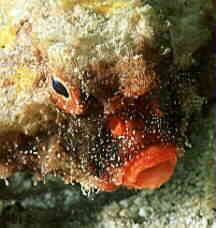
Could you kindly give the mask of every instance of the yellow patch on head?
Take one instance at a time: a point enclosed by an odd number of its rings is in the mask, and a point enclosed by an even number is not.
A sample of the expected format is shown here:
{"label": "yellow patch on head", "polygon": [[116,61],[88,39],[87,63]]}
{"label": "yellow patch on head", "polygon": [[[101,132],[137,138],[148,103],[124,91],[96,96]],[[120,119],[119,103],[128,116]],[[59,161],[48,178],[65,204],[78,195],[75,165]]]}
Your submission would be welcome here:
{"label": "yellow patch on head", "polygon": [[15,41],[16,37],[17,27],[15,26],[8,26],[5,28],[0,30],[0,47],[4,47],[9,45]]}
{"label": "yellow patch on head", "polygon": [[37,76],[36,72],[34,72],[29,68],[25,66],[19,66],[16,71],[16,75],[14,77],[14,83],[16,86],[17,92],[23,92],[31,89],[32,88]]}
{"label": "yellow patch on head", "polygon": [[70,9],[74,6],[79,4],[79,5],[93,10],[97,12],[98,13],[104,14],[108,14],[112,13],[117,10],[124,8],[127,8],[131,6],[137,6],[141,4],[141,2],[140,1],[136,1],[118,0],[105,0],[107,1],[99,0],[60,0],[60,6],[65,9]]}

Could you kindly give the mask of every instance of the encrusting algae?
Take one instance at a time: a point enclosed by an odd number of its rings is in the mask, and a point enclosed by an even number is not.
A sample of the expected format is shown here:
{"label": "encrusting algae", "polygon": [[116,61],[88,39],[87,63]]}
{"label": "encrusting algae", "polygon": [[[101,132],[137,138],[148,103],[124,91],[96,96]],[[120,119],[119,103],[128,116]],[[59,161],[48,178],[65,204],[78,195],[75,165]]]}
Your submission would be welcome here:
{"label": "encrusting algae", "polygon": [[12,48],[6,45],[14,39],[13,32],[8,30],[10,37],[4,31],[0,29],[0,143],[0,161],[0,178],[6,178],[14,174],[18,171],[31,171],[40,179],[49,174],[62,176],[66,183],[78,182],[86,189],[95,188],[104,191],[113,191],[121,187],[140,189],[145,188],[157,188],[168,181],[173,174],[185,143],[188,121],[193,111],[193,107],[187,112],[182,97],[187,97],[186,91],[190,91],[191,99],[198,98],[200,108],[204,100],[199,96],[197,88],[197,73],[190,75],[190,70],[182,73],[174,67],[171,53],[164,54],[157,40],[164,31],[164,25],[152,7],[148,5],[143,5],[138,1],[83,1],[61,0],[52,5],[50,1],[38,1],[32,0],[25,3],[23,8],[18,0],[15,6],[16,12],[24,11],[11,23],[18,26],[16,37]]}

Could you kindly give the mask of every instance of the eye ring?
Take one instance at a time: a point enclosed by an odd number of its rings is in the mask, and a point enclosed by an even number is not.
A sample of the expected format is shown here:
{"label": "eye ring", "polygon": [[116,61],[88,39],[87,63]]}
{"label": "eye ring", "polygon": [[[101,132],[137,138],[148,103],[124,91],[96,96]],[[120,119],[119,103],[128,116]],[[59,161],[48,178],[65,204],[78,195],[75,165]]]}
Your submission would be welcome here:
{"label": "eye ring", "polygon": [[51,80],[52,82],[52,87],[56,93],[57,93],[65,97],[65,98],[69,98],[69,94],[66,88],[63,83],[56,79],[55,80],[52,76]]}

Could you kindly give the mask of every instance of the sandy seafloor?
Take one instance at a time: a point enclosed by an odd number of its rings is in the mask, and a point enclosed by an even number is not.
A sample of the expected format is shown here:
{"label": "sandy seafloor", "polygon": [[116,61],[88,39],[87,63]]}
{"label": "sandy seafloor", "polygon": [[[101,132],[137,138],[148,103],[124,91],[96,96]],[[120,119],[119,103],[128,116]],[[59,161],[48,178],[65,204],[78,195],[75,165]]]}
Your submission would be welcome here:
{"label": "sandy seafloor", "polygon": [[84,195],[78,185],[65,185],[56,179],[48,178],[46,184],[39,183],[37,186],[33,186],[33,182],[30,175],[17,175],[9,180],[9,184],[8,188],[1,180],[1,189],[0,194],[5,200],[0,201],[1,211],[0,223],[2,227],[62,227],[109,228],[117,228],[121,227],[136,228],[170,228],[201,228],[214,227],[213,221],[215,202],[215,194],[213,146],[213,111],[202,115],[194,123],[191,138],[192,149],[187,149],[183,158],[178,163],[175,174],[171,180],[159,189],[155,190],[146,190],[138,191],[122,189],[112,193],[91,193],[88,197]]}

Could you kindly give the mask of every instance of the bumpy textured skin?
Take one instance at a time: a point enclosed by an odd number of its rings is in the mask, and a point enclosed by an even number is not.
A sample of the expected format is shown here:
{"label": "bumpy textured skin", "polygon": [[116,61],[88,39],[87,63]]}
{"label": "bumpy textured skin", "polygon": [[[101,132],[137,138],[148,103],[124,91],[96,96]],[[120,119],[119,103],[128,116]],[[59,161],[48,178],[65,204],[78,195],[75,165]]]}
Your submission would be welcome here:
{"label": "bumpy textured skin", "polygon": [[[81,1],[78,5],[77,1],[38,1],[34,0],[25,2],[20,0],[7,5],[1,2],[2,18],[0,32],[1,45],[0,56],[0,91],[2,99],[0,101],[0,141],[7,143],[0,145],[0,176],[5,179],[19,170],[31,170],[38,178],[42,178],[48,174],[57,174],[64,177],[65,182],[79,182],[85,189],[96,188],[106,191],[110,191],[122,186],[135,188],[152,187],[158,187],[169,179],[172,175],[181,149],[185,143],[188,121],[192,113],[196,112],[201,107],[203,100],[197,92],[196,82],[185,72],[179,72],[173,63],[171,54],[160,46],[159,37],[162,39],[168,28],[165,23],[151,6],[142,4],[137,1],[130,1],[127,5],[122,1],[110,1],[107,6],[97,1]],[[69,95],[67,99],[54,90],[52,83],[53,79],[60,81],[65,87]],[[155,182],[149,185],[145,185],[143,180],[148,173],[158,176],[158,168],[166,174],[164,178],[160,179],[155,178]],[[136,168],[140,175],[129,175],[131,166]],[[150,153],[151,163],[146,157]],[[169,164],[163,167],[165,161]]]}
{"label": "bumpy textured skin", "polygon": [[[64,227],[99,228],[97,227],[111,228],[127,227],[132,228],[143,228],[147,227],[154,228],[177,228],[182,225],[191,228],[198,227],[214,227],[215,221],[213,208],[215,207],[215,174],[214,169],[215,159],[213,156],[214,140],[213,133],[214,129],[212,123],[214,116],[212,108],[211,116],[206,116],[194,122],[191,136],[193,147],[186,150],[184,158],[178,164],[173,178],[159,189],[136,191],[121,189],[112,193],[101,192],[98,194],[90,193],[88,197],[84,197],[78,185],[66,185],[57,179],[50,176],[45,178],[46,184],[40,183],[36,186],[32,186],[32,178],[27,174],[19,174],[12,178],[9,178],[9,186],[2,183],[0,192],[1,224],[6,226],[18,223],[20,227],[24,227],[29,224],[39,227],[51,228],[58,219],[58,226]],[[13,199],[13,206],[8,206]]]}

